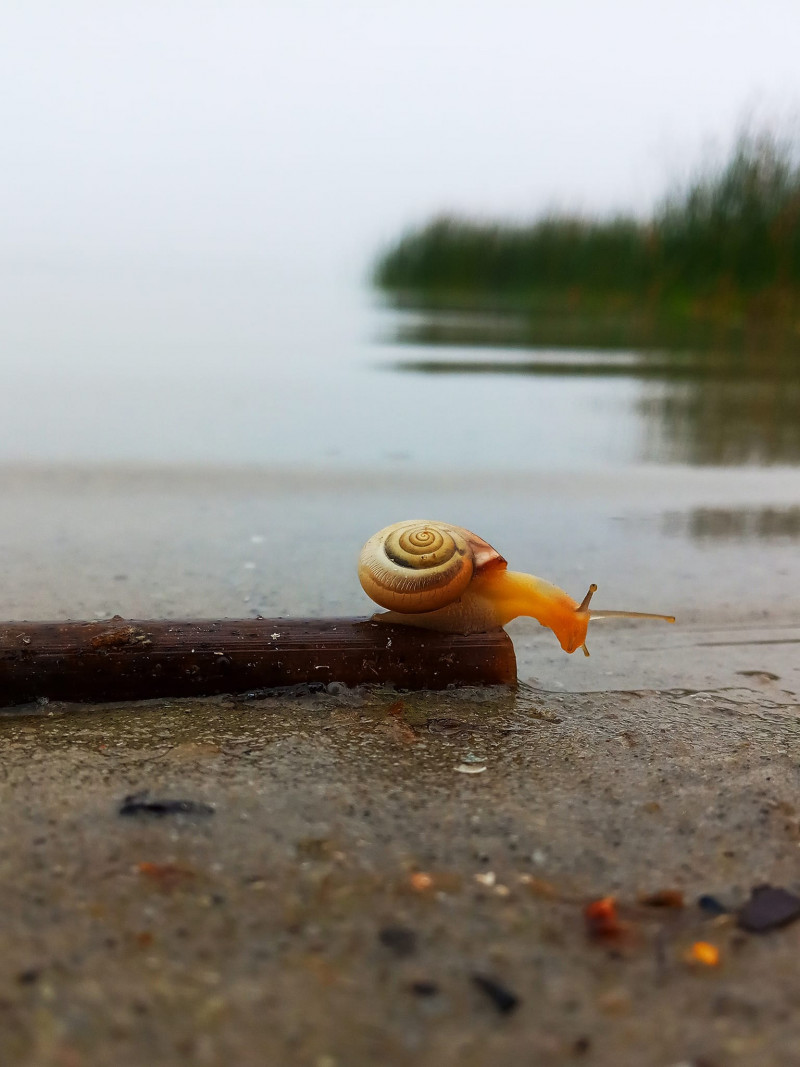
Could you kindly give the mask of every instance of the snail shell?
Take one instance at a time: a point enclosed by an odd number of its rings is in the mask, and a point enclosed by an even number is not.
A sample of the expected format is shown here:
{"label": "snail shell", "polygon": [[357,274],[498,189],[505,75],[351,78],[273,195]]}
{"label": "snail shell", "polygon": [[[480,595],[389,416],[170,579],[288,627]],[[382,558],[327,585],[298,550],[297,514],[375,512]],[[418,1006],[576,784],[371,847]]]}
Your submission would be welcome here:
{"label": "snail shell", "polygon": [[476,573],[494,567],[499,569],[507,566],[505,559],[487,542],[464,528],[436,521],[420,520],[407,520],[387,527],[372,536],[361,550],[358,569],[359,580],[366,594],[382,607],[405,614],[413,614],[431,612],[458,601]]}

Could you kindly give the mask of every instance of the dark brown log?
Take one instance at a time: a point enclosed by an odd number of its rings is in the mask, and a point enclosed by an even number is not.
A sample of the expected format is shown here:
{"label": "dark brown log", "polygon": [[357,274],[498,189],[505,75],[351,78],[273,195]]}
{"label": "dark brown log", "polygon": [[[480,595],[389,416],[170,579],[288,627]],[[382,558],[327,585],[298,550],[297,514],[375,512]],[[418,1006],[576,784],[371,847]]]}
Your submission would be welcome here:
{"label": "dark brown log", "polygon": [[146,620],[134,622],[117,617],[106,622],[38,622],[0,623],[0,708],[44,698],[85,703],[233,693],[305,683],[390,684],[403,689],[437,689],[465,685],[515,684],[516,663],[512,642],[504,631],[463,636],[381,624],[365,619]]}

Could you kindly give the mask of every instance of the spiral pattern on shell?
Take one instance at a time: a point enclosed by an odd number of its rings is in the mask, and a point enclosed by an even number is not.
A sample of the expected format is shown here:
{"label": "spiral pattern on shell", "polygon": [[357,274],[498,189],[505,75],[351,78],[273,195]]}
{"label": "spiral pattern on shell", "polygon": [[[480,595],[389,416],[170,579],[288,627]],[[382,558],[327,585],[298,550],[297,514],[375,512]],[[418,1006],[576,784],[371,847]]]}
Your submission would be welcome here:
{"label": "spiral pattern on shell", "polygon": [[420,613],[436,610],[458,599],[472,579],[474,566],[468,531],[445,523],[422,520],[409,520],[384,528],[368,540],[362,549],[359,560],[359,579],[367,595],[382,607],[403,613]]}

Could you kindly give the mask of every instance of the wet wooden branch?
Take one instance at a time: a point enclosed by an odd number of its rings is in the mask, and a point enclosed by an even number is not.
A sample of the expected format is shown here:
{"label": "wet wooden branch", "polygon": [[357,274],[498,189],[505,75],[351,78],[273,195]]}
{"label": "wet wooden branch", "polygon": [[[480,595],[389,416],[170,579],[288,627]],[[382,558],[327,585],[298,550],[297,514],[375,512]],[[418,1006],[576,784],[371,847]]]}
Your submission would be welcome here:
{"label": "wet wooden branch", "polygon": [[0,623],[0,708],[44,698],[87,703],[233,693],[305,683],[390,684],[403,689],[442,689],[450,686],[515,684],[516,663],[512,642],[504,631],[464,636],[379,624],[366,619],[258,619],[254,620],[130,621],[119,617],[103,622],[38,622]]}

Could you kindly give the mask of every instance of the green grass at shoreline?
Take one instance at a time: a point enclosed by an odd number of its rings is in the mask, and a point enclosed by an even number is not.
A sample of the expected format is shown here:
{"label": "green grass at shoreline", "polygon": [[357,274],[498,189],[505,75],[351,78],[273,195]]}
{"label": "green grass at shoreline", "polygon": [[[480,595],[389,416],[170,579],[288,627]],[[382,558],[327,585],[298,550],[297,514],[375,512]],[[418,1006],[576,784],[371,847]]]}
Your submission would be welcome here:
{"label": "green grass at shoreline", "polygon": [[718,170],[694,179],[686,188],[667,197],[648,220],[622,216],[608,220],[548,215],[529,224],[491,223],[444,216],[406,234],[379,258],[373,273],[373,282],[399,306],[422,308],[523,313],[533,325],[542,317],[582,318],[586,323],[612,319],[635,326],[634,333],[660,335],[666,326],[680,333],[698,328],[735,335],[757,324],[781,324],[789,335],[800,334],[800,167],[793,149],[764,134],[740,137],[728,161]]}

